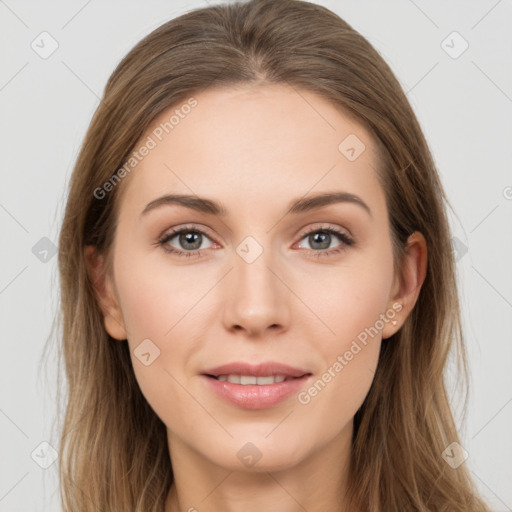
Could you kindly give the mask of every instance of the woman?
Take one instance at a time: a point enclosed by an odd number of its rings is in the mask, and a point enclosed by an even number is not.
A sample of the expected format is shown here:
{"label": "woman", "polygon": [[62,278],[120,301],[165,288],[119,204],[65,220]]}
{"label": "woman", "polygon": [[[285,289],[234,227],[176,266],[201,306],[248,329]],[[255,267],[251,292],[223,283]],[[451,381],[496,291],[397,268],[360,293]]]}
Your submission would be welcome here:
{"label": "woman", "polygon": [[443,371],[453,343],[465,368],[459,309],[444,192],[427,145],[411,107],[390,68],[363,37],[327,8],[296,0],[256,0],[195,10],[162,25],[133,48],[110,77],[85,139],[72,176],[59,249],[63,321],[62,346],[69,392],[60,455],[63,510],[192,511],[268,510],[413,511],[487,511],[468,474],[443,382]]}

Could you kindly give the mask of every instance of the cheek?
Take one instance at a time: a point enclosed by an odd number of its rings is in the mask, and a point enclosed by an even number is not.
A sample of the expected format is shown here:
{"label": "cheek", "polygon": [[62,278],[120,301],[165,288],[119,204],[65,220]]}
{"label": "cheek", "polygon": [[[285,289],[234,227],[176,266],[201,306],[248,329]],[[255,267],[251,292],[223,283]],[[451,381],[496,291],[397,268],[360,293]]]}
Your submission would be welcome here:
{"label": "cheek", "polygon": [[188,320],[188,316],[196,314],[195,310],[202,297],[215,281],[202,271],[195,271],[189,266],[185,267],[171,263],[165,257],[158,253],[148,254],[132,251],[130,258],[122,257],[122,247],[118,247],[120,256],[116,263],[116,280],[123,317],[130,338],[133,343],[140,339],[148,338],[162,340],[171,339],[183,320]]}
{"label": "cheek", "polygon": [[[378,362],[381,343],[381,330],[378,322],[379,316],[385,309],[384,294],[375,286],[365,287],[362,282],[358,281],[357,293],[351,294],[347,288],[345,294],[332,295],[332,301],[329,306],[330,315],[324,310],[334,334],[327,338],[323,336],[323,342],[315,342],[315,352],[321,354],[323,366],[316,378],[297,397],[306,430],[322,432],[323,440],[334,438],[344,426],[348,425],[363,402],[371,386]],[[317,340],[313,335],[312,340]]]}
{"label": "cheek", "polygon": [[311,341],[318,340],[320,348],[331,357],[336,353],[347,350],[352,340],[369,328],[374,334],[374,326],[381,332],[383,326],[378,322],[380,315],[385,313],[388,306],[392,279],[392,257],[376,257],[372,254],[354,256],[337,266],[319,266],[312,271],[303,272],[301,277],[295,281],[295,290],[318,320],[314,322],[316,333],[311,335]]}
{"label": "cheek", "polygon": [[[386,256],[379,256],[372,253],[344,265],[322,272],[322,280],[319,274],[303,281],[309,291],[305,296],[306,288],[302,289],[305,301],[323,322],[316,322],[315,331],[308,332],[308,337],[315,346],[315,351],[322,355],[323,368],[317,379],[298,396],[298,401],[307,412],[306,421],[310,423],[310,428],[323,428],[327,435],[335,435],[340,426],[348,423],[360,407],[370,388],[378,362],[381,344],[381,333],[386,321],[391,321],[386,316],[392,279],[392,258],[390,253]],[[324,324],[330,329],[325,329]]]}
{"label": "cheek", "polygon": [[[218,279],[211,267],[205,267],[200,271],[189,266],[170,263],[166,256],[155,251],[149,254],[130,247],[127,238],[116,247],[114,258],[116,284],[124,322],[128,333],[128,341],[133,368],[141,391],[152,408],[167,425],[174,424],[177,420],[169,414],[171,410],[188,410],[191,406],[191,398],[183,388],[192,369],[193,356],[205,342],[204,330],[200,332],[200,326],[210,321],[211,314],[206,310],[208,301],[205,295]],[[138,357],[149,352],[147,357]]]}

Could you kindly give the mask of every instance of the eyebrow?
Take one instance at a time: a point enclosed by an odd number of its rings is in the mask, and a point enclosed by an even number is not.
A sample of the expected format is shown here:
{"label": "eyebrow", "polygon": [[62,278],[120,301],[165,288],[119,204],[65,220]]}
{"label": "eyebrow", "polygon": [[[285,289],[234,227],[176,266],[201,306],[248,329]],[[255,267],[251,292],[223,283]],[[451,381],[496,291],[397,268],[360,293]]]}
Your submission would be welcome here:
{"label": "eyebrow", "polygon": [[[168,194],[149,202],[141,213],[141,217],[151,211],[164,205],[179,205],[203,213],[224,217],[228,214],[227,209],[220,203],[213,200],[192,195]],[[345,192],[334,192],[330,193],[322,193],[307,197],[292,200],[288,208],[287,213],[294,214],[309,212],[316,209],[333,204],[340,203],[351,203],[362,207],[372,218],[372,213],[370,208],[359,196]]]}

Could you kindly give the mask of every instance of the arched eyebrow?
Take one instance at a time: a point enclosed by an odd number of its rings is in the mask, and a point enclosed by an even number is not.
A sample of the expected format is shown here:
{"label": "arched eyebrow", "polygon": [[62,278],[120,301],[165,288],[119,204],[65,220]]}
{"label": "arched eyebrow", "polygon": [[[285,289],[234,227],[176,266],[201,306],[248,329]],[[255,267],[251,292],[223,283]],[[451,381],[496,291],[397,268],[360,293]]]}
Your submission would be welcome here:
{"label": "arched eyebrow", "polygon": [[[362,207],[372,218],[372,213],[370,207],[357,195],[345,192],[332,192],[328,193],[321,193],[306,197],[299,198],[291,201],[288,207],[287,214],[298,214],[312,211],[319,208],[338,203],[351,203]],[[194,195],[168,194],[149,202],[141,213],[141,217],[145,215],[149,212],[164,205],[179,205],[203,213],[224,217],[228,215],[228,210],[219,202],[206,198],[199,197]]]}
{"label": "arched eyebrow", "polygon": [[338,203],[351,203],[362,207],[372,218],[372,213],[370,207],[357,195],[345,192],[334,192],[330,193],[322,193],[311,196],[300,198],[291,202],[287,212],[293,214],[297,214],[311,211],[318,208]]}

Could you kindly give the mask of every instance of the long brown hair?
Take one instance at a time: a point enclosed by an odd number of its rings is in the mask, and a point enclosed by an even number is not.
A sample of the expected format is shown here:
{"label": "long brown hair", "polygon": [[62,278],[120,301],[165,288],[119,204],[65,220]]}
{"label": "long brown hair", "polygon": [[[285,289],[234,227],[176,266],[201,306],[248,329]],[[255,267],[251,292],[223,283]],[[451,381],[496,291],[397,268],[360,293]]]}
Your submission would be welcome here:
{"label": "long brown hair", "polygon": [[61,348],[68,390],[59,453],[62,510],[76,512],[103,510],[161,512],[173,479],[164,424],[146,402],[136,381],[127,344],[111,339],[104,328],[102,315],[83,253],[91,245],[107,257],[115,232],[121,182],[101,198],[93,192],[103,185],[123,166],[131,151],[159,113],[210,87],[228,86],[242,83],[285,84],[316,93],[355,117],[369,129],[381,151],[378,174],[386,196],[396,270],[399,266],[408,235],[417,230],[424,234],[428,249],[427,274],[415,306],[402,328],[382,345],[379,363],[370,391],[355,417],[348,491],[357,507],[365,511],[475,512],[488,510],[479,496],[464,464],[452,469],[441,455],[448,445],[459,440],[444,381],[444,370],[453,345],[467,394],[467,366],[462,333],[455,272],[446,207],[448,203],[428,147],[411,106],[392,71],[367,40],[342,19],[324,7],[299,0],[254,0],[193,10],[160,26],[137,44],[118,65],[108,81],[81,148],[71,179],[59,247],[59,268],[61,284]]}

